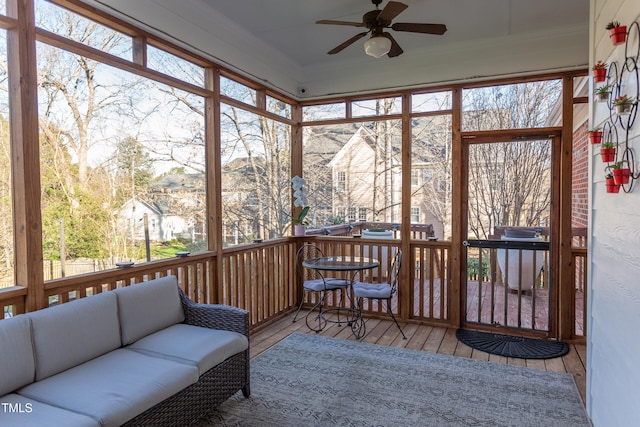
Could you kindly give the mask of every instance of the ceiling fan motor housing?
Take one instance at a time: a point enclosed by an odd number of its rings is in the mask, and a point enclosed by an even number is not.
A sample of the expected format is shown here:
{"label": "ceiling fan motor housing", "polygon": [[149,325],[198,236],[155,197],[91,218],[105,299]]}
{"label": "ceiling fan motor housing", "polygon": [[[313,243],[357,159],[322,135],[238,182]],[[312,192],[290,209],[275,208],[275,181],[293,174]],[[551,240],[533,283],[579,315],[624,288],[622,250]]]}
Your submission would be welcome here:
{"label": "ceiling fan motor housing", "polygon": [[373,10],[363,15],[363,22],[366,28],[372,29],[378,27],[386,27],[390,25],[392,21],[379,21],[378,18],[381,12],[380,10]]}

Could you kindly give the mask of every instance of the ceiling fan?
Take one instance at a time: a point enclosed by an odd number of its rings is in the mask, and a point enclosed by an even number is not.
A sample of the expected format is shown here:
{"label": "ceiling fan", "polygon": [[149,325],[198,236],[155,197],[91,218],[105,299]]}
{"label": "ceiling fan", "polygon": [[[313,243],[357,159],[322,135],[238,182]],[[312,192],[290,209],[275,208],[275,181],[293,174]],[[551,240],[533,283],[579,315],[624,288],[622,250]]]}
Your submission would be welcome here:
{"label": "ceiling fan", "polygon": [[371,37],[365,42],[365,52],[369,55],[378,58],[386,54],[390,57],[396,57],[403,53],[402,49],[390,33],[382,31],[386,28],[396,31],[441,35],[445,33],[447,29],[445,25],[441,24],[411,23],[396,23],[392,24],[391,21],[409,6],[400,2],[392,1],[388,1],[385,7],[380,11],[379,6],[383,0],[371,0],[376,9],[364,14],[361,22],[354,22],[330,20],[322,20],[315,22],[318,24],[341,25],[367,28],[367,31],[357,34],[328,52],[328,54],[336,54],[358,40],[371,33]]}

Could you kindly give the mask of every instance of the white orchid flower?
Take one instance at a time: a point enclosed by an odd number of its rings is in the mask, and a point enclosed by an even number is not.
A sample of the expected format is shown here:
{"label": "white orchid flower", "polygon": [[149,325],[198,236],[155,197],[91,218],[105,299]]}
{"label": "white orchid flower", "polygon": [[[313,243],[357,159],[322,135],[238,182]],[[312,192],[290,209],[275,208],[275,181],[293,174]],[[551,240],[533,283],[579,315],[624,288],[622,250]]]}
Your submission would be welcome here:
{"label": "white orchid flower", "polygon": [[305,218],[308,213],[310,208],[308,204],[308,201],[304,187],[305,180],[297,175],[291,178],[292,188],[294,191],[293,195],[295,199],[294,202],[294,208],[302,208],[297,217],[293,217],[294,223],[297,225],[305,225],[309,224],[305,220]]}

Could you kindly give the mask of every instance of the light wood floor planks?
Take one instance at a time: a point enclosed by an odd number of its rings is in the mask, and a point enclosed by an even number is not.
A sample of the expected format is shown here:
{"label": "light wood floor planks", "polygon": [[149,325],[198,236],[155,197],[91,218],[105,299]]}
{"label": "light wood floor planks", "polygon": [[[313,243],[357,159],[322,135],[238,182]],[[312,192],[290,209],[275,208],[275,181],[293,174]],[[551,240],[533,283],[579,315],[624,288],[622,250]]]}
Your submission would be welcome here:
{"label": "light wood floor planks", "polygon": [[[569,353],[560,358],[540,360],[509,358],[489,354],[473,349],[458,341],[455,336],[455,328],[410,324],[401,324],[408,339],[403,339],[395,324],[391,321],[375,319],[366,319],[366,334],[362,341],[372,343],[469,358],[564,373],[572,373],[584,403],[586,392],[586,345],[570,345]],[[255,357],[294,332],[316,334],[307,328],[304,316],[307,312],[301,312],[296,322],[292,324],[293,314],[285,317],[251,335],[251,357]],[[355,340],[349,327],[344,323],[340,326],[330,322],[320,335],[349,340]]]}

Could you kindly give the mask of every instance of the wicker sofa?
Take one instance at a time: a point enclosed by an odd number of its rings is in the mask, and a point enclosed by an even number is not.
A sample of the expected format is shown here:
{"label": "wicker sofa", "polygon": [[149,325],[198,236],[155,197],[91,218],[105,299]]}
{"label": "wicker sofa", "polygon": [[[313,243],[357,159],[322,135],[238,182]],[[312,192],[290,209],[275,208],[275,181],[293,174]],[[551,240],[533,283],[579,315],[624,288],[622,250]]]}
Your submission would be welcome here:
{"label": "wicker sofa", "polygon": [[249,367],[248,312],[228,306],[195,304],[182,293],[174,276],[168,276],[0,321],[0,425],[29,426],[182,426],[192,424],[240,389],[247,398],[250,392]]}

